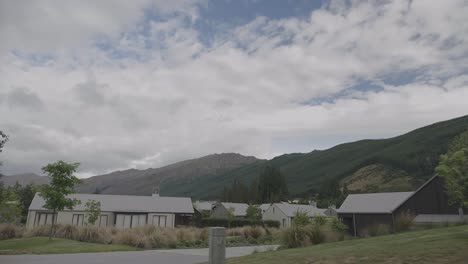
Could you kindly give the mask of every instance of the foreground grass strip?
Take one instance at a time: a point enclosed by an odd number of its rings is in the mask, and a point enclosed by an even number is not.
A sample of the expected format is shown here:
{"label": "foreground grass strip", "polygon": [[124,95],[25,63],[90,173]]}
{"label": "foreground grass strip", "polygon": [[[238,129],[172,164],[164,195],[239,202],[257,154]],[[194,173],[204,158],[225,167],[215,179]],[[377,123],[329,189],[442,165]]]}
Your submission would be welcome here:
{"label": "foreground grass strip", "polygon": [[51,241],[45,237],[34,237],[32,238],[11,239],[0,241],[0,255],[21,254],[48,254],[71,253],[100,252],[125,251],[134,251],[138,249],[129,246],[123,245],[102,244],[82,242],[71,240],[55,238]]}
{"label": "foreground grass strip", "polygon": [[282,250],[274,252],[259,253],[244,257],[229,259],[226,263],[233,264],[302,264],[310,264],[314,263],[327,264],[348,263],[346,264],[363,263],[410,263],[414,264],[427,263],[443,264],[448,263],[462,264],[468,263],[468,225],[455,227],[440,228],[421,231],[417,231],[364,239],[357,239],[302,248]]}

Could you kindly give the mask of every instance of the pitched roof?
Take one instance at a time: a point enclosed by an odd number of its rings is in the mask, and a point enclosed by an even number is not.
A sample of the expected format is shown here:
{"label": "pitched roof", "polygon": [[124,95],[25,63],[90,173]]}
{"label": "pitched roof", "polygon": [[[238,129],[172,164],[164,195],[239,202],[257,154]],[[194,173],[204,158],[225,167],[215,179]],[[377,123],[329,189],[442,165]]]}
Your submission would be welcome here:
{"label": "pitched roof", "polygon": [[309,217],[320,216],[325,216],[324,212],[325,212],[326,209],[317,208],[317,207],[310,205],[291,204],[287,203],[276,203],[275,205],[284,213],[289,217],[293,217],[297,212],[301,212],[306,213]]}
{"label": "pitched roof", "polygon": [[234,209],[233,215],[234,213],[234,216],[246,216],[247,214],[247,209],[249,205],[244,203],[232,203],[222,202],[224,203],[221,203],[228,211],[230,207]]}
{"label": "pitched roof", "polygon": [[211,211],[213,206],[216,203],[213,201],[197,201],[193,204],[196,209],[200,211]]}
{"label": "pitched roof", "polygon": [[[158,212],[165,213],[195,213],[190,198],[174,197],[164,197],[142,196],[113,195],[91,194],[72,194],[67,197],[74,199],[80,200],[81,204],[75,206],[73,210],[76,211],[85,211],[85,205],[88,200],[95,200],[101,202],[101,211],[112,212],[137,212],[154,213]],[[30,205],[29,210],[48,210],[43,207],[45,203],[44,199],[37,192]]]}
{"label": "pitched roof", "polygon": [[265,204],[262,204],[258,207],[260,208],[262,213],[263,213],[272,205],[269,203]]}
{"label": "pitched roof", "polygon": [[394,210],[410,197],[414,192],[392,192],[390,193],[379,193],[357,194],[351,194],[347,196],[345,200],[341,206],[337,211],[339,213],[390,213]]}

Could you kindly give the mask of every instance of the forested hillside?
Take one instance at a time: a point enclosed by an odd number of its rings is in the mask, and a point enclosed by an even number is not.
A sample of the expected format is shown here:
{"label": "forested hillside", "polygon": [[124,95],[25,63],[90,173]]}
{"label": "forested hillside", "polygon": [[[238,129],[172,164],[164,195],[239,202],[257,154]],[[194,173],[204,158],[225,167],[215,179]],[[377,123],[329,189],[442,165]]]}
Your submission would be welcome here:
{"label": "forested hillside", "polygon": [[[434,169],[438,163],[440,155],[446,152],[448,145],[453,138],[468,128],[468,115],[458,118],[430,125],[393,138],[378,140],[363,140],[339,145],[323,151],[314,151],[305,154],[299,153],[281,155],[269,161],[258,161],[223,173],[201,178],[195,179],[188,184],[183,184],[175,178],[164,182],[160,188],[163,195],[188,195],[198,198],[218,198],[225,185],[231,184],[234,179],[248,183],[258,176],[266,165],[271,165],[280,168],[286,179],[290,196],[302,196],[306,194],[318,193],[321,189],[332,181],[342,181],[346,178],[356,174],[361,169],[371,165],[385,168],[385,177],[408,177],[408,185],[401,188],[415,188],[427,179],[434,173]],[[392,188],[387,186],[385,190],[397,190],[400,188]],[[372,175],[381,175],[380,171],[374,171],[378,174],[368,174]]]}

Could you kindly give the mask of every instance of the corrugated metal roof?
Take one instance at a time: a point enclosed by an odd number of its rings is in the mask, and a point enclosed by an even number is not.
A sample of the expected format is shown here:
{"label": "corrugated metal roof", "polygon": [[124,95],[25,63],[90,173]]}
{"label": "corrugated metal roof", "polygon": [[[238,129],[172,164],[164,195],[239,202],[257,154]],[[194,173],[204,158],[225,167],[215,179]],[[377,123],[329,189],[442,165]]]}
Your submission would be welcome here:
{"label": "corrugated metal roof", "polygon": [[339,213],[390,213],[398,207],[402,203],[410,197],[414,192],[393,192],[389,193],[379,193],[357,194],[351,194],[347,196],[347,197],[341,206],[337,211]]}
{"label": "corrugated metal roof", "polygon": [[317,207],[310,205],[288,204],[290,203],[276,203],[275,205],[289,217],[293,217],[297,212],[301,212],[306,213],[309,217],[320,216],[325,216],[325,214],[324,213],[326,209],[317,208]]}
{"label": "corrugated metal roof", "polygon": [[[194,213],[193,205],[190,198],[178,197],[164,197],[142,196],[112,195],[90,194],[73,194],[68,196],[69,198],[81,200],[81,204],[75,206],[73,210],[78,211],[85,211],[85,205],[88,200],[95,200],[101,202],[101,211],[114,212],[144,212],[148,213],[152,212],[169,213]],[[28,210],[47,210],[43,207],[45,203],[44,199],[36,193]]]}
{"label": "corrugated metal roof", "polygon": [[244,203],[232,203],[222,202],[224,203],[221,203],[228,211],[230,207],[234,209],[233,215],[234,213],[234,216],[246,216],[247,214],[247,210],[249,205]]}

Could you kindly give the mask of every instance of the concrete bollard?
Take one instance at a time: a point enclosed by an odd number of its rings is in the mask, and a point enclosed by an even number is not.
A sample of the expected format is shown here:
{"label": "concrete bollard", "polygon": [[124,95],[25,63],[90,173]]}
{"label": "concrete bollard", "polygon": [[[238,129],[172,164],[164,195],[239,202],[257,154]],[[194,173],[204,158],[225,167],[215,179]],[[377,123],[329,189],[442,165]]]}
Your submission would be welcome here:
{"label": "concrete bollard", "polygon": [[226,232],[224,227],[211,227],[209,233],[209,264],[224,264],[225,262],[225,255],[226,251],[225,246],[225,240]]}

